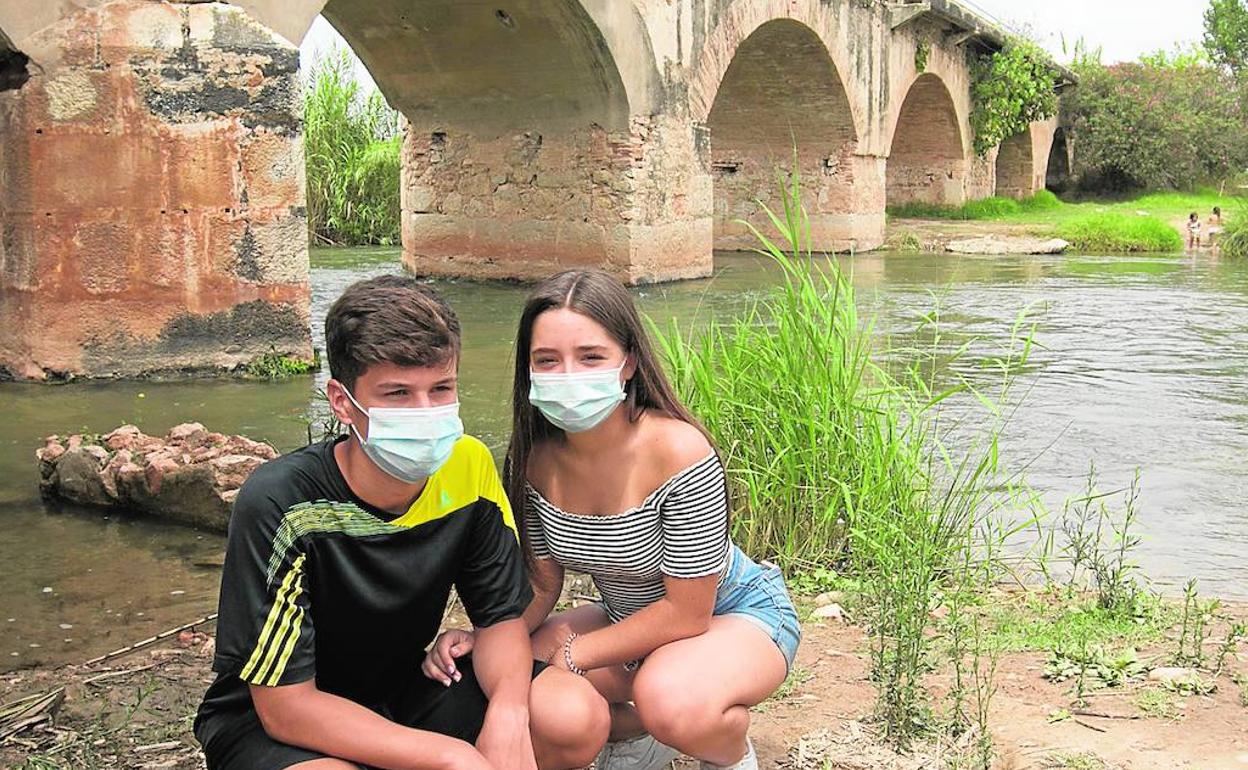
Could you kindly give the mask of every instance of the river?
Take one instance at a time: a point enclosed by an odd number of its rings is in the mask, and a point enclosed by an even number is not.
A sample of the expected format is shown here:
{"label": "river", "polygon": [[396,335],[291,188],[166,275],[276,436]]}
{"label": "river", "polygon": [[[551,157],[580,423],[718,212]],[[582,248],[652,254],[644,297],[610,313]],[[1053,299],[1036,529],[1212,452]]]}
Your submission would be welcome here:
{"label": "river", "polygon": [[[1188,577],[1198,577],[1201,593],[1248,600],[1248,565],[1240,550],[1248,539],[1248,269],[1248,263],[1197,256],[1081,257],[961,257],[925,254],[868,254],[847,261],[864,310],[877,316],[879,330],[902,342],[916,330],[920,317],[939,302],[943,329],[955,338],[977,337],[985,354],[1005,341],[1020,310],[1030,307],[1038,345],[1019,391],[1026,393],[1003,442],[1003,459],[1012,468],[1027,468],[1027,477],[1054,509],[1079,490],[1093,460],[1105,489],[1125,486],[1138,467],[1142,476],[1140,565],[1160,589],[1173,594]],[[225,380],[86,382],[55,386],[0,383],[6,423],[0,434],[0,647],[0,671],[40,664],[80,661],[214,611],[223,538],[143,519],[73,509],[40,501],[34,452],[48,433],[103,432],[127,422],[159,435],[178,422],[199,421],[215,431],[242,433],[286,450],[305,443],[316,391],[328,374],[274,383]],[[499,453],[506,440],[511,341],[525,287],[513,284],[438,281],[461,318],[465,342],[460,374],[465,426]],[[737,312],[776,281],[776,272],[759,257],[719,254],[713,279],[638,288],[641,308],[661,323],[698,321]],[[397,249],[315,250],[312,270],[314,343],[323,348],[320,328],[328,305],[346,285],[358,279],[399,269]]]}

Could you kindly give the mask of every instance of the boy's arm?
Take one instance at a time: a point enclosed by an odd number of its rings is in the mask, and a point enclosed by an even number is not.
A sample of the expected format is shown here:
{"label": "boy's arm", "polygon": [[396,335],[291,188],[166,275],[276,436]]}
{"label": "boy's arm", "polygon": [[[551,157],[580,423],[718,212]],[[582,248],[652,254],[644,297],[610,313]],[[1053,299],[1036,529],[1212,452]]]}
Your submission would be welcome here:
{"label": "boy's arm", "polygon": [[497,766],[522,770],[537,770],[529,725],[528,699],[533,666],[529,637],[522,618],[515,618],[478,630],[473,655],[473,665],[478,681],[489,700],[486,717],[476,745],[482,754]]}
{"label": "boy's arm", "polygon": [[319,691],[312,680],[278,687],[251,686],[250,691],[255,708],[266,733],[276,741],[320,752],[333,757],[389,770],[497,770],[505,765],[491,764],[474,747],[460,740],[430,732],[403,727],[350,700]]}

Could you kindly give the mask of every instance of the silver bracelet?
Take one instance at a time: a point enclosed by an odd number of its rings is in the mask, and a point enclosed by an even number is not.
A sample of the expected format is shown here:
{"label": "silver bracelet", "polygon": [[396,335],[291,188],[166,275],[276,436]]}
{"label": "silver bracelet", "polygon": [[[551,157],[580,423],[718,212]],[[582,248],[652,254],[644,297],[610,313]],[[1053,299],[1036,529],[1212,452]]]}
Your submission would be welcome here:
{"label": "silver bracelet", "polygon": [[564,642],[563,649],[565,665],[570,672],[583,677],[587,674],[586,670],[579,667],[573,662],[571,650],[572,643],[578,636],[576,632],[571,632]]}

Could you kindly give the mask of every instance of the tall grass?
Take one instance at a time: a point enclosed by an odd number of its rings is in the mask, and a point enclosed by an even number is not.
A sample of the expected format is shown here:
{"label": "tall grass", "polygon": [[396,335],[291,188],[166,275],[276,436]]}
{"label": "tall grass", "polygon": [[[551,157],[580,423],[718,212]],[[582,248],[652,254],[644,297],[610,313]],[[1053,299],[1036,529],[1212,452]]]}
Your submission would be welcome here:
{"label": "tall grass", "polygon": [[[930,614],[939,593],[955,583],[962,591],[983,576],[984,534],[999,535],[990,522],[1008,485],[999,477],[996,429],[989,429],[982,442],[960,455],[946,448],[939,410],[949,396],[973,393],[994,409],[993,400],[962,379],[943,389],[935,385],[938,358],[948,365],[950,355],[938,331],[927,335],[933,347],[894,376],[874,341],[873,322],[858,315],[853,286],[834,261],[816,260],[809,247],[808,226],[795,175],[783,193],[784,212],[767,212],[782,238],[783,247],[755,230],[763,253],[781,269],[783,282],[733,321],[715,321],[699,333],[687,333],[675,326],[657,335],[677,389],[715,438],[723,454],[735,497],[733,538],[751,554],[775,558],[792,571],[830,565],[850,566],[863,586],[879,715],[887,735],[902,747],[929,725],[928,697],[922,679],[932,647]],[[1025,361],[1030,345],[1025,341],[998,362],[1007,379]],[[975,690],[991,698],[990,686]]]}
{"label": "tall grass", "polygon": [[1248,257],[1248,218],[1242,210],[1233,215],[1227,220],[1222,233],[1218,234],[1216,244],[1221,253],[1229,257],[1240,258]]}
{"label": "tall grass", "polygon": [[399,118],[377,90],[365,95],[354,74],[351,56],[346,50],[335,50],[316,63],[304,92],[305,150],[307,169],[308,226],[314,241],[327,245],[391,245],[400,241],[400,155]]}
{"label": "tall grass", "polygon": [[1183,248],[1183,241],[1178,231],[1158,217],[1109,211],[1087,215],[1061,224],[1056,229],[1057,236],[1070,242],[1074,248],[1085,251],[1112,253],[1135,252],[1167,252],[1178,251]]}
{"label": "tall grass", "polygon": [[992,220],[1005,219],[1019,215],[1025,212],[1038,212],[1054,210],[1061,207],[1062,203],[1053,193],[1043,190],[1028,198],[1020,200],[993,196],[985,199],[969,201],[960,206],[923,203],[913,203],[888,207],[889,216],[905,218],[966,220]]}

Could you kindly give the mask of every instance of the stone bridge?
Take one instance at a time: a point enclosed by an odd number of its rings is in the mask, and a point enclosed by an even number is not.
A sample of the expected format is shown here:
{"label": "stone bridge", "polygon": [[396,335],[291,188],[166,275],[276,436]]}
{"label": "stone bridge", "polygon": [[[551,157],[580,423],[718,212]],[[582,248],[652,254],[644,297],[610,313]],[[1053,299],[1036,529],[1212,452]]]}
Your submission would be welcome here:
{"label": "stone bridge", "polygon": [[0,18],[0,372],[31,379],[228,368],[270,350],[307,356],[309,287],[297,45],[319,12],[339,30],[407,121],[402,152],[403,263],[418,274],[532,279],[572,265],[599,265],[634,283],[709,275],[713,251],[752,245],[741,219],[767,228],[755,200],[777,204],[777,173],[798,164],[816,250],[874,249],[883,243],[886,205],[915,201],[955,204],[996,193],[1022,197],[1044,188],[1056,124],[1038,124],[982,159],[971,152],[969,55],[999,48],[1002,32],[950,0],[377,0],[238,0],[231,4],[153,0],[5,0]]}

